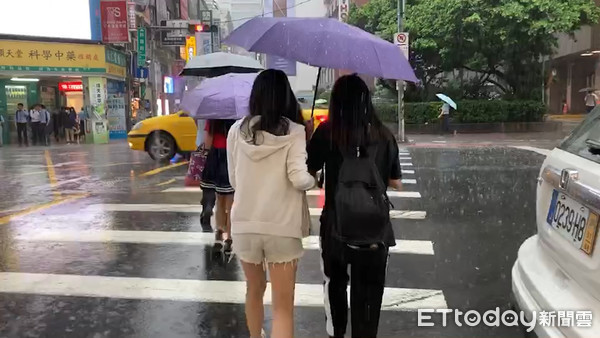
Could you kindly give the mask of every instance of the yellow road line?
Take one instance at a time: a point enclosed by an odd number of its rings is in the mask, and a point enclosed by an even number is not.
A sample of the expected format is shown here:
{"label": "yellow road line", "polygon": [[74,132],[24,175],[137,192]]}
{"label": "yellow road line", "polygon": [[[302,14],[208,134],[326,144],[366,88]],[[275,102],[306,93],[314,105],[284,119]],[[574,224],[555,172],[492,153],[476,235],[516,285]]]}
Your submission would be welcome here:
{"label": "yellow road line", "polygon": [[30,214],[34,212],[46,209],[64,203],[72,201],[83,198],[89,195],[86,194],[82,194],[78,195],[73,195],[65,197],[60,197],[50,202],[33,206],[12,214],[6,216],[0,217],[0,225],[5,224],[18,217]]}
{"label": "yellow road line", "polygon": [[145,177],[157,174],[167,170],[171,169],[185,165],[189,164],[187,163],[189,162],[185,161],[183,162],[172,164],[162,167],[148,171],[138,176],[142,177]]}
{"label": "yellow road line", "polygon": [[54,167],[50,154],[48,150],[45,150],[45,155],[46,163],[50,185],[53,191],[53,194],[55,198],[59,198],[60,196],[60,192],[56,189],[57,187],[57,181]]}
{"label": "yellow road line", "polygon": [[170,184],[175,182],[177,180],[173,179],[170,179],[170,180],[160,183],[156,184],[156,186],[161,186]]}

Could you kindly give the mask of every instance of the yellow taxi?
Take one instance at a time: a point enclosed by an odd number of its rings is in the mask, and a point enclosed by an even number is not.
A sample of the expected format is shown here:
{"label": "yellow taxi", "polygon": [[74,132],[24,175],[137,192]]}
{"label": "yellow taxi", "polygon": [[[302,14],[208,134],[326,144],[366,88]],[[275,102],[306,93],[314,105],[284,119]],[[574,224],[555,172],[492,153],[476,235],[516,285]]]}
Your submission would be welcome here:
{"label": "yellow taxi", "polygon": [[[327,100],[322,99],[318,99],[315,101],[314,118],[314,128],[316,129],[320,123],[325,122],[328,118],[328,111]],[[304,120],[307,121],[311,119],[312,105],[313,97],[311,93],[304,95],[297,93],[297,97],[299,102],[302,109],[302,115]]]}
{"label": "yellow taxi", "polygon": [[146,151],[153,160],[162,161],[170,160],[177,153],[193,152],[196,148],[196,138],[197,130],[195,122],[187,113],[182,111],[169,115],[149,118],[137,123],[128,134],[129,147],[133,150]]}
{"label": "yellow taxi", "polygon": [[[184,153],[191,152],[197,149],[196,142],[197,129],[194,120],[185,112],[181,111],[174,114],[163,116],[149,118],[137,123],[128,134],[129,147],[133,150],[144,151],[148,153],[151,158],[157,161],[166,161],[172,159],[176,153]],[[327,100],[317,100],[315,105],[314,118],[315,129],[328,118],[328,109],[326,105]],[[297,97],[302,109],[302,117],[307,121],[311,119],[312,96],[308,95],[305,97]]]}

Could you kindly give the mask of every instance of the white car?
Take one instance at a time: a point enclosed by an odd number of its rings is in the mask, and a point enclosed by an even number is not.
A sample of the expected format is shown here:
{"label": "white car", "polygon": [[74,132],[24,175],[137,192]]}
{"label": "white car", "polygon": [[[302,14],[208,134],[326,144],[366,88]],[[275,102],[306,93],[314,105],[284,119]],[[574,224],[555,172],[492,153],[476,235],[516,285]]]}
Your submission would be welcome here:
{"label": "white car", "polygon": [[[529,321],[534,314],[538,318],[534,332],[539,337],[600,337],[600,245],[598,241],[600,206],[600,108],[596,108],[560,145],[549,154],[543,164],[538,178],[536,212],[538,233],[525,241],[519,249],[518,256],[512,270],[512,296],[516,307],[524,312]],[[551,318],[555,321],[554,326],[547,325]]]}

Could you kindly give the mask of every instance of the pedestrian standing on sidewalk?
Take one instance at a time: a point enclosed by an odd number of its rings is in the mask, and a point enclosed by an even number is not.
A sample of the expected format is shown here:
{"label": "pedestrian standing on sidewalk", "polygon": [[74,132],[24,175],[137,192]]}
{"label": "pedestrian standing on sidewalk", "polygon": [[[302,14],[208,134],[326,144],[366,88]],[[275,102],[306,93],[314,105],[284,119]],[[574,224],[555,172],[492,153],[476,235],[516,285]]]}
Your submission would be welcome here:
{"label": "pedestrian standing on sidewalk", "polygon": [[54,111],[51,118],[52,122],[53,132],[56,143],[60,142],[60,136],[62,128],[62,115],[61,115],[65,107],[61,107],[58,111]]}
{"label": "pedestrian standing on sidewalk", "polygon": [[24,146],[29,146],[28,135],[27,129],[30,115],[28,111],[24,109],[23,103],[18,103],[15,118],[16,125],[18,137],[19,146],[26,145]]}
{"label": "pedestrian standing on sidewalk", "polygon": [[441,117],[442,127],[442,133],[446,133],[450,132],[449,116],[450,112],[450,106],[449,104],[444,102],[440,110],[440,114],[438,117],[439,120]]}
{"label": "pedestrian standing on sidewalk", "polygon": [[585,100],[586,108],[586,112],[589,113],[594,109],[598,100],[598,98],[596,94],[591,90],[588,90],[584,100]]}
{"label": "pedestrian standing on sidewalk", "polygon": [[84,107],[82,107],[80,113],[78,114],[79,126],[79,130],[78,143],[81,141],[85,142],[86,140],[85,125],[87,118],[88,120],[88,115]]}
{"label": "pedestrian standing on sidewalk", "polygon": [[35,147],[38,143],[42,144],[40,129],[41,109],[41,105],[36,103],[30,113],[31,124],[32,138],[32,143]]}
{"label": "pedestrian standing on sidewalk", "polygon": [[320,235],[324,277],[325,309],[327,319],[326,330],[330,337],[344,337],[348,318],[347,287],[350,280],[350,302],[352,337],[376,337],[384,288],[389,246],[395,246],[395,239],[389,216],[389,203],[386,192],[387,185],[401,190],[401,173],[397,142],[389,130],[384,126],[375,113],[368,87],[361,78],[354,74],[341,77],[333,86],[329,111],[329,120],[319,125],[310,142],[308,149],[308,169],[313,175],[325,165],[325,203],[321,217]]}
{"label": "pedestrian standing on sidewalk", "polygon": [[65,117],[63,121],[65,136],[67,144],[72,144],[75,140],[74,131],[77,115],[74,109],[75,108],[70,107],[66,112]]}
{"label": "pedestrian standing on sidewalk", "polygon": [[208,189],[213,189],[216,193],[216,221],[215,248],[218,249],[222,248],[227,253],[231,252],[232,245],[230,212],[233,201],[234,190],[229,181],[227,162],[227,135],[235,120],[210,120],[206,122],[205,131],[205,146],[209,151],[202,175],[201,187],[203,190]]}
{"label": "pedestrian standing on sidewalk", "polygon": [[247,281],[247,289],[245,310],[250,337],[261,337],[264,314],[263,298],[266,286],[266,269],[268,268],[272,288],[273,320],[271,337],[293,338],[294,289],[296,276],[297,262],[303,254],[302,239],[309,234],[310,216],[304,192],[315,185],[315,178],[307,171],[306,134],[301,115],[301,111],[284,72],[277,70],[266,70],[257,76],[252,89],[250,99],[250,115],[234,124],[227,139],[229,178],[236,191],[232,214],[232,230],[235,239],[234,252],[241,261]]}
{"label": "pedestrian standing on sidewalk", "polygon": [[49,145],[49,134],[51,129],[50,126],[51,119],[51,115],[46,108],[45,105],[41,105],[40,116],[40,120],[39,135],[40,145],[50,146]]}

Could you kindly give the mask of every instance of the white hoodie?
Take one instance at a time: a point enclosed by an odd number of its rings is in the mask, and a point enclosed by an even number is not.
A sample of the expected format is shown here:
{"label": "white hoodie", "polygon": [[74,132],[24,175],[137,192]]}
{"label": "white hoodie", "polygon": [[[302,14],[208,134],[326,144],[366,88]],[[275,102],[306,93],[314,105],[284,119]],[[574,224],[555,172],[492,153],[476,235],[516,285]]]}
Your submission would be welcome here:
{"label": "white hoodie", "polygon": [[[311,189],[315,184],[315,179],[308,172],[306,162],[306,138],[304,126],[290,122],[289,135],[277,136],[261,131],[257,132],[257,139],[261,145],[254,145],[246,142],[240,130],[243,119],[233,125],[228,133],[227,145],[228,167],[230,182],[235,191],[234,201],[231,213],[232,234],[259,234],[298,238],[306,237],[309,221],[308,208],[305,202],[305,191]],[[253,117],[250,124],[256,123],[261,117]]]}

